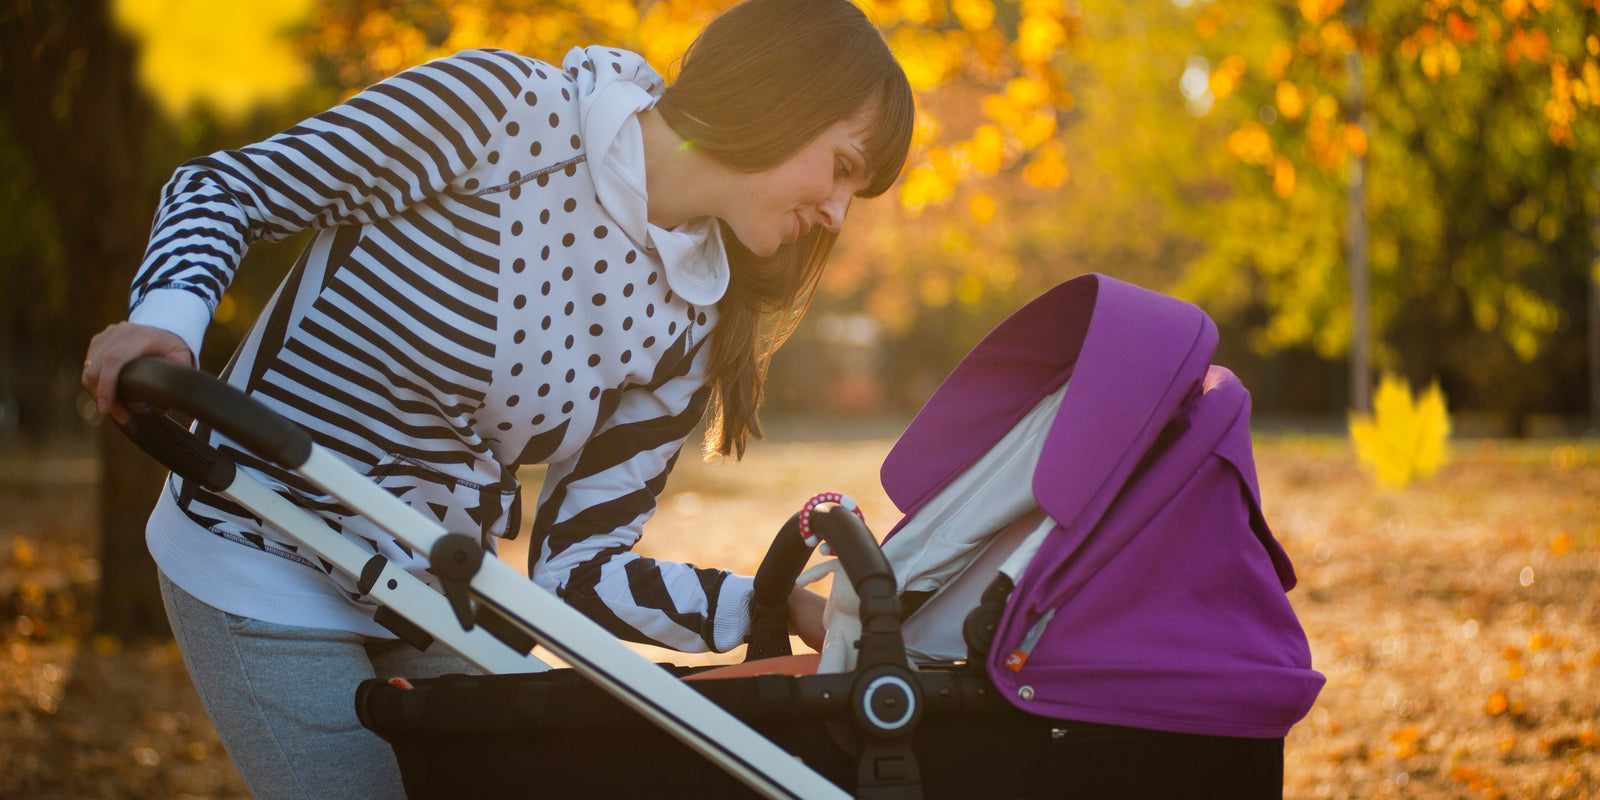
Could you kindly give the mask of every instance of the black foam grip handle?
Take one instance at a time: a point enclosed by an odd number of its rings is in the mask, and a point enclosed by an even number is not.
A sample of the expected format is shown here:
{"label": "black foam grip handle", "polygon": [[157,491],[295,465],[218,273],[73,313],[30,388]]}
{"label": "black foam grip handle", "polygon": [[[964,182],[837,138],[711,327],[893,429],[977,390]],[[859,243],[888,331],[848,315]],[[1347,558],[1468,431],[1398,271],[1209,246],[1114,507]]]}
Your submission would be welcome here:
{"label": "black foam grip handle", "polygon": [[895,599],[893,570],[875,538],[865,524],[856,514],[838,504],[820,506],[812,513],[811,528],[827,543],[839,560],[851,582],[863,599],[867,599],[867,594],[862,591],[865,586],[878,583],[874,578],[888,578],[888,598]]}
{"label": "black foam grip handle", "polygon": [[130,362],[119,372],[118,395],[125,401],[144,402],[155,406],[183,411],[234,440],[259,457],[290,469],[297,469],[310,457],[313,441],[305,431],[236,388],[202,371],[154,357],[143,357]]}
{"label": "black foam grip handle", "polygon": [[893,570],[881,548],[864,523],[855,513],[839,505],[819,506],[812,514],[811,527],[835,553],[858,597],[861,634],[858,644],[857,675],[864,674],[875,667],[893,665],[903,667],[907,660],[901,631],[900,606]]}
{"label": "black foam grip handle", "polygon": [[813,548],[806,545],[800,531],[798,512],[784,524],[770,546],[755,575],[751,605],[751,630],[747,642],[746,661],[792,654],[787,624],[788,599],[796,580],[810,558]]}
{"label": "black foam grip handle", "polygon": [[209,490],[219,492],[228,488],[233,482],[236,472],[235,463],[224,454],[211,447],[169,418],[155,411],[133,411],[121,428],[124,434],[144,451],[176,474]]}

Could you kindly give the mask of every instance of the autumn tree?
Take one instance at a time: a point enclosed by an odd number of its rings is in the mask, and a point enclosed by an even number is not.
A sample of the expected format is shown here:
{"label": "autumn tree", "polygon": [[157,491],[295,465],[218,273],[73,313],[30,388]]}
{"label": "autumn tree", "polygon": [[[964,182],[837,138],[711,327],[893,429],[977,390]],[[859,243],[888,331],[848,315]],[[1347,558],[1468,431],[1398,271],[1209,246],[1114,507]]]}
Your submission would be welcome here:
{"label": "autumn tree", "polygon": [[[1302,0],[1295,5],[1251,0],[1219,0],[1193,9],[1197,51],[1211,66],[1205,89],[1217,115],[1235,126],[1226,146],[1248,177],[1218,210],[1220,237],[1192,264],[1179,290],[1224,310],[1255,305],[1267,311],[1255,341],[1265,351],[1310,344],[1324,358],[1342,357],[1351,340],[1352,313],[1347,278],[1347,187],[1355,176],[1364,179],[1372,287],[1370,307],[1378,366],[1405,370],[1417,383],[1437,375],[1452,398],[1472,407],[1508,409],[1517,420],[1534,410],[1580,411],[1561,400],[1581,383],[1593,246],[1590,228],[1600,208],[1600,135],[1595,106],[1600,103],[1600,30],[1594,5],[1546,0],[1362,0],[1352,9],[1339,0]],[[1362,104],[1351,104],[1351,61],[1358,65]]]}
{"label": "autumn tree", "polygon": [[[27,316],[14,318],[17,339],[10,344],[29,365],[23,380],[43,382],[61,374],[72,375],[90,336],[111,320],[125,316],[126,288],[140,257],[155,205],[147,172],[151,109],[134,79],[132,42],[115,28],[105,0],[22,1],[0,11],[0,82],[6,114],[0,148],[25,171],[11,179],[35,188],[39,202],[25,206],[31,214],[49,214],[41,229],[50,236],[4,266],[8,303],[28,302]],[[162,634],[166,629],[152,564],[143,547],[143,521],[161,478],[147,458],[107,425],[101,431],[100,521],[104,535],[99,615],[101,628],[125,635]]]}

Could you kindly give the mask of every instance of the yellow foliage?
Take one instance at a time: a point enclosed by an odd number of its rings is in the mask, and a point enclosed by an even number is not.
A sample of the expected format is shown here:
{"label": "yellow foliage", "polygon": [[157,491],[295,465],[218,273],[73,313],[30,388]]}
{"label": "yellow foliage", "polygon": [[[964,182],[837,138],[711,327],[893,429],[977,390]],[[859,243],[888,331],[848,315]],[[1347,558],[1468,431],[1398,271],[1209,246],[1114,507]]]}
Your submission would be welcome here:
{"label": "yellow foliage", "polygon": [[1023,76],[1008,81],[1005,90],[1005,98],[1019,109],[1033,109],[1048,103],[1051,96],[1051,90],[1048,84],[1034,78]]}
{"label": "yellow foliage", "polygon": [[1502,299],[1505,311],[1501,331],[1519,358],[1525,362],[1530,362],[1538,355],[1542,342],[1560,325],[1561,313],[1558,308],[1532,292],[1513,284],[1505,288]]}
{"label": "yellow foliage", "polygon": [[1052,140],[1058,129],[1057,117],[1053,109],[1041,108],[1017,120],[1011,131],[1023,148],[1034,149]]}
{"label": "yellow foliage", "polygon": [[224,117],[237,118],[263,104],[278,101],[305,84],[310,70],[291,48],[283,33],[306,19],[312,8],[312,0],[261,0],[249,3],[217,2],[210,0],[115,0],[112,11],[117,22],[141,41],[139,75],[166,113],[179,117],[197,106],[208,106]]}
{"label": "yellow foliage", "polygon": [[1317,97],[1311,104],[1311,115],[1315,118],[1326,121],[1334,119],[1339,113],[1339,103],[1332,95],[1324,94]]}
{"label": "yellow foliage", "polygon": [[962,26],[968,31],[979,32],[987,30],[992,26],[995,14],[995,9],[991,0],[952,0],[951,9]]}
{"label": "yellow foliage", "polygon": [[984,279],[977,274],[967,273],[962,275],[957,279],[954,289],[955,299],[962,304],[968,306],[975,306],[982,302],[984,294]]}
{"label": "yellow foliage", "polygon": [[1265,70],[1266,77],[1273,80],[1281,78],[1288,65],[1292,61],[1294,53],[1293,48],[1286,42],[1279,42],[1273,48],[1266,61]]}
{"label": "yellow foliage", "polygon": [[1351,415],[1350,432],[1359,460],[1384,485],[1403,487],[1415,480],[1431,477],[1446,461],[1450,422],[1443,393],[1435,381],[1415,402],[1410,387],[1396,375],[1384,374],[1373,400],[1374,413],[1370,416]]}
{"label": "yellow foliage", "polygon": [[897,29],[889,38],[889,44],[907,77],[908,82],[915,91],[927,91],[945,82],[946,78],[960,63],[962,56],[961,48],[938,32],[923,31],[907,27]]}
{"label": "yellow foliage", "polygon": [[929,0],[899,0],[898,4],[900,17],[914,25],[925,26],[943,15],[943,8],[938,8]]}
{"label": "yellow foliage", "polygon": [[938,170],[926,163],[910,169],[901,180],[900,201],[903,208],[912,211],[919,211],[929,204],[944,200],[952,194],[954,187],[952,182],[939,174]]}
{"label": "yellow foliage", "polygon": [[990,123],[979,126],[974,132],[973,137],[967,149],[969,159],[974,169],[983,174],[992,175],[1000,171],[1005,162],[1005,144],[1000,129]]}
{"label": "yellow foliage", "polygon": [[994,198],[986,193],[979,192],[969,200],[969,211],[975,222],[982,224],[987,224],[992,221],[997,211],[997,204]]}
{"label": "yellow foliage", "polygon": [[1036,65],[1046,64],[1066,41],[1066,29],[1060,22],[1051,17],[1040,15],[1028,15],[1020,23],[1013,51],[1018,59],[1025,64]]}

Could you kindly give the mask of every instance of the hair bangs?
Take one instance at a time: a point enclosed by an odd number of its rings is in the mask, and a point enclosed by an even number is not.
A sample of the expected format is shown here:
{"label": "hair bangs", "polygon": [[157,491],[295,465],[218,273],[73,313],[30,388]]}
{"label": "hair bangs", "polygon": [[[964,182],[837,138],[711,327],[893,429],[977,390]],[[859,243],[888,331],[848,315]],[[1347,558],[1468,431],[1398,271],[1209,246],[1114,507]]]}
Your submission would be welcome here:
{"label": "hair bangs", "polygon": [[883,194],[895,183],[904,168],[914,131],[915,105],[910,88],[903,75],[898,70],[884,79],[872,128],[863,143],[872,180],[858,195],[865,198],[872,198]]}

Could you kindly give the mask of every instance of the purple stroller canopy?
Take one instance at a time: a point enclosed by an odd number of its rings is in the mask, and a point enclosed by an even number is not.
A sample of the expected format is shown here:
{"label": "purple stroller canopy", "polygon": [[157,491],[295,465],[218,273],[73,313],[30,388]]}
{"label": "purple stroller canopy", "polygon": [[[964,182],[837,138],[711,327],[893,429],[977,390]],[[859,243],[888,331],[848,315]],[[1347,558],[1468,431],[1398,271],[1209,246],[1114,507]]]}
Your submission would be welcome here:
{"label": "purple stroller canopy", "polygon": [[1025,712],[1068,719],[1220,736],[1279,737],[1308,712],[1325,679],[1311,668],[1309,645],[1285,594],[1296,583],[1292,566],[1262,517],[1249,432],[1249,394],[1231,372],[1210,364],[1217,340],[1216,326],[1199,308],[1098,274],[1062,283],[1008,318],[983,340],[943,383],[884,460],[881,477],[888,494],[908,519],[953,481],[1039,402],[1071,378],[1033,475],[1033,494],[1055,524],[1016,585],[990,654],[988,672],[1002,691]]}

